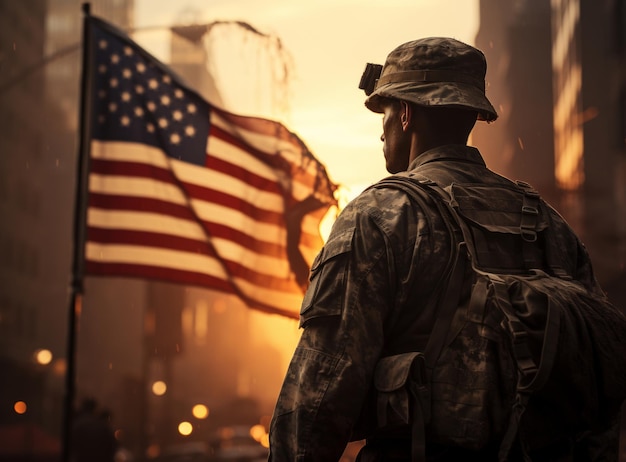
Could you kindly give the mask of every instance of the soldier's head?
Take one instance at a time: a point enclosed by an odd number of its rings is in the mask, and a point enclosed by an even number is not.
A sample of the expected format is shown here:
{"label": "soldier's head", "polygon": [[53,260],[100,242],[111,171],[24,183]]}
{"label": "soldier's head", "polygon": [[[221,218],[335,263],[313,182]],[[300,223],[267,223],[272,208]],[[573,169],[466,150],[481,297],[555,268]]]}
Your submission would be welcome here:
{"label": "soldier's head", "polygon": [[[432,37],[408,42],[399,46],[388,55],[384,66],[368,64],[359,85],[367,94],[365,105],[372,111],[383,114],[383,133],[384,149],[388,170],[393,173],[407,169],[409,158],[409,149],[415,150],[415,139],[409,140],[408,132],[421,134],[419,150],[429,149],[439,144],[466,142],[476,120],[491,122],[497,118],[497,113],[487,98],[485,92],[486,59],[480,50],[452,38]],[[412,156],[420,154],[413,152]]]}

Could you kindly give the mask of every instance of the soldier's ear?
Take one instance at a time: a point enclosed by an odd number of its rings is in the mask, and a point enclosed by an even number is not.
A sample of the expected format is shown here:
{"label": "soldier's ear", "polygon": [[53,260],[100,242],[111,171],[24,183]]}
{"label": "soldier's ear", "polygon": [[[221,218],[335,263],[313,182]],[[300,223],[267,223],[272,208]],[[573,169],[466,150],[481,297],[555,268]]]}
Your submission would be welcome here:
{"label": "soldier's ear", "polygon": [[403,131],[407,131],[407,130],[410,125],[412,117],[412,105],[405,101],[400,100],[400,118],[402,126]]}

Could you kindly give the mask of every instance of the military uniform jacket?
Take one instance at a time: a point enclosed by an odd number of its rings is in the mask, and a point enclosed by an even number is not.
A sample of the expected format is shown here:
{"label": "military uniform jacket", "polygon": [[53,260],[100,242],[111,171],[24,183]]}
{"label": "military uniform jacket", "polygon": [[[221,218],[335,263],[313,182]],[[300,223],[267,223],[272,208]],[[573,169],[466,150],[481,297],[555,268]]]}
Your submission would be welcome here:
{"label": "military uniform jacket", "polygon": [[[346,206],[337,219],[326,243],[312,265],[309,286],[301,306],[300,321],[303,332],[287,372],[270,427],[270,461],[338,461],[348,441],[373,436],[376,431],[367,418],[375,366],[381,357],[411,351],[423,351],[436,316],[436,296],[452,251],[450,235],[434,204],[424,211],[401,190],[374,187],[368,189]],[[410,165],[409,170],[428,177],[435,172],[440,181],[443,177],[447,183],[504,184],[509,180],[488,170],[477,148],[460,145],[450,145],[424,152]],[[587,253],[570,228],[558,214],[550,209],[556,226],[555,232],[570,251],[562,267],[592,290],[600,290],[595,281]]]}

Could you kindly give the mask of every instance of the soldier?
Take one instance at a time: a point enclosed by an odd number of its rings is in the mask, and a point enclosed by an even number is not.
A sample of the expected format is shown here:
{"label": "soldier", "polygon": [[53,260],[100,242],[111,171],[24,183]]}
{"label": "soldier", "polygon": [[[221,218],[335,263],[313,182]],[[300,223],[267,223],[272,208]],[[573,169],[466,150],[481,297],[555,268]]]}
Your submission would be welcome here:
{"label": "soldier", "polygon": [[[341,212],[324,247],[312,265],[309,286],[301,306],[300,321],[303,333],[287,372],[270,427],[270,462],[339,461],[348,441],[367,439],[358,461],[411,461],[411,426],[400,426],[387,430],[378,428],[371,414],[376,407],[374,380],[375,369],[381,358],[408,352],[424,351],[436,318],[436,300],[453,250],[450,232],[432,202],[422,206],[411,200],[405,192],[389,187],[373,187],[367,189]],[[389,54],[379,78],[365,84],[367,108],[383,115],[383,149],[387,170],[392,174],[403,172],[435,172],[438,179],[446,184],[465,183],[505,186],[511,181],[488,170],[478,150],[466,144],[476,120],[490,122],[496,120],[497,114],[485,94],[486,61],[481,51],[451,38],[425,38],[400,45]],[[563,264],[567,271],[593,292],[600,293],[586,252],[568,226],[555,214],[553,218],[571,259]],[[430,442],[427,435],[425,445],[426,460],[497,460],[498,445],[490,443],[478,448]]]}

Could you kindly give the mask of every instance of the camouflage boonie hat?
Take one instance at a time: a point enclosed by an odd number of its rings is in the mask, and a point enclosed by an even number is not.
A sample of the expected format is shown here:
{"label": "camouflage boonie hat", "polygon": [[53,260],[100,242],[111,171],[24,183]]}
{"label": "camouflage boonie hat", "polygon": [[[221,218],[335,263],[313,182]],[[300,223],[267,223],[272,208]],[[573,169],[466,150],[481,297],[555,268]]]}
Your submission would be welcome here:
{"label": "camouflage boonie hat", "polygon": [[[368,97],[365,103],[368,108],[375,112],[382,112],[382,97],[401,99],[423,106],[455,107],[472,109],[478,111],[478,119],[490,122],[496,120],[497,113],[485,95],[486,60],[482,51],[452,38],[430,37],[408,42],[399,46],[390,53],[377,80],[371,82],[370,88],[364,88]],[[381,67],[369,64],[373,67]]]}

